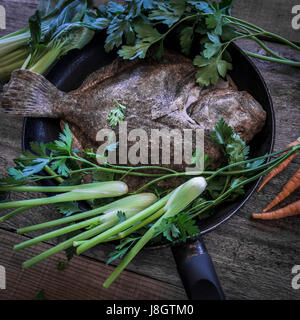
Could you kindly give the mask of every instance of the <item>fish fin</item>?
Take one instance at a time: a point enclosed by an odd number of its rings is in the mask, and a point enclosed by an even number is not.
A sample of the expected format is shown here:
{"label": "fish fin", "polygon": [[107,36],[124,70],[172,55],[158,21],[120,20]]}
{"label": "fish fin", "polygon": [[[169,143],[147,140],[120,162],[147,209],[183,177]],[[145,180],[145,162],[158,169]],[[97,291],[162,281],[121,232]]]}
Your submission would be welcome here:
{"label": "fish fin", "polygon": [[62,92],[49,82],[46,78],[39,74],[28,70],[15,70],[12,74],[9,83],[4,86],[3,90],[2,107],[4,112],[13,115],[18,115],[36,117],[42,117],[59,118],[62,112],[56,107],[67,94]]}

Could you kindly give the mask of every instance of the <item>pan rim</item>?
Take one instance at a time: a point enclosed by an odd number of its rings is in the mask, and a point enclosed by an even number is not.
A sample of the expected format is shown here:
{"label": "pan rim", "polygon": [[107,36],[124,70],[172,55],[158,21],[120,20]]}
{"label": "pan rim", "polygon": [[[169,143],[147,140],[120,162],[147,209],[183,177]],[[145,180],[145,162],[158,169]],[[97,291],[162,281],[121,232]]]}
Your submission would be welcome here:
{"label": "pan rim", "polygon": [[[258,77],[265,92],[267,97],[270,111],[269,113],[271,126],[271,133],[270,131],[271,140],[269,145],[267,148],[270,154],[273,150],[275,142],[276,124],[275,117],[275,113],[271,96],[269,89],[261,73],[258,68],[255,64],[243,51],[240,47],[233,43],[230,45],[235,48],[243,57],[247,61]],[[200,234],[203,235],[215,229],[222,224],[229,220],[233,215],[239,211],[252,196],[257,189],[262,177],[260,177],[255,183],[248,191],[246,195],[242,198],[240,202],[233,210],[228,213],[223,215],[216,221],[209,226],[205,228],[201,229],[200,225]],[[26,149],[26,133],[28,129],[28,120],[35,118],[25,117],[23,122],[22,135],[22,147],[23,153]],[[161,244],[149,247],[155,248],[165,246],[164,244]],[[55,68],[56,62],[51,68],[51,70]],[[50,71],[49,69],[45,76],[46,78]],[[266,160],[269,162],[270,158]]]}

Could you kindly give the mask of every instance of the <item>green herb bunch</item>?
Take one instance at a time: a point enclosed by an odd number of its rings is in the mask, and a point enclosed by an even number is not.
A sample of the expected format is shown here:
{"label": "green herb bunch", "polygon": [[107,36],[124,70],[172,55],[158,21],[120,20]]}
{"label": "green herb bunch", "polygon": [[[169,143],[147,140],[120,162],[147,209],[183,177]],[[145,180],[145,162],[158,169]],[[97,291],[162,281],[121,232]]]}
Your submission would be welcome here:
{"label": "green herb bunch", "polygon": [[228,70],[232,69],[232,59],[227,49],[230,44],[238,39],[247,38],[256,42],[266,51],[267,55],[245,51],[248,55],[258,58],[299,67],[300,63],[285,58],[272,51],[265,43],[260,40],[260,36],[269,37],[288,45],[296,50],[300,50],[300,47],[281,37],[243,20],[231,16],[231,10],[235,0],[210,1],[176,0],[127,0],[124,5],[113,2],[95,9],[90,1],[84,0],[41,0],[37,11],[29,20],[29,27],[6,36],[0,39],[0,80],[7,81],[12,71],[17,68],[25,68],[43,74],[60,57],[73,49],[81,49],[93,39],[95,33],[101,32],[105,33],[105,49],[108,53],[115,49],[121,57],[125,59],[145,58],[147,54],[158,60],[162,59],[167,42],[170,37],[178,46],[183,54],[191,58],[199,70],[196,75],[196,81],[201,85],[216,84],[220,77],[225,77]]}

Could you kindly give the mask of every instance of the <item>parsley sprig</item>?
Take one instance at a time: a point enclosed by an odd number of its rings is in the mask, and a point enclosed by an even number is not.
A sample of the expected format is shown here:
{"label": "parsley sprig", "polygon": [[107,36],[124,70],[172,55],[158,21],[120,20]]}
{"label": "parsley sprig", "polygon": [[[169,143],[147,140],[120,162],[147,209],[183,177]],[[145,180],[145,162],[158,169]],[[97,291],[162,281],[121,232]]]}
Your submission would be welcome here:
{"label": "parsley sprig", "polygon": [[116,107],[109,112],[108,117],[109,125],[113,128],[115,128],[120,122],[124,120],[126,107],[118,102],[117,100],[114,100]]}
{"label": "parsley sprig", "polygon": [[151,1],[126,1],[125,6],[112,2],[106,7],[101,6],[101,17],[110,20],[107,30],[107,36],[104,49],[108,52],[117,47],[119,56],[125,59],[145,58],[149,54],[155,59],[159,60],[163,57],[167,38],[172,36],[172,42],[177,41],[183,54],[192,58],[194,63],[199,69],[196,75],[196,80],[202,87],[217,83],[220,77],[225,77],[228,71],[232,69],[232,60],[227,48],[232,42],[242,38],[248,38],[257,42],[271,57],[259,55],[246,51],[247,54],[263,59],[275,61],[296,66],[300,66],[299,62],[292,61],[276,54],[261,41],[257,37],[262,35],[272,37],[289,45],[296,50],[300,50],[298,46],[279,36],[266,31],[246,21],[232,17],[230,13],[235,0],[209,1],[177,0]]}
{"label": "parsley sprig", "polygon": [[60,0],[58,4],[56,0],[40,0],[40,5],[34,15],[30,18],[28,27],[6,36],[0,39],[0,55],[2,63],[0,67],[0,80],[5,81],[9,80],[10,74],[16,67],[20,67],[43,74],[59,58],[75,48],[80,49],[89,43],[98,32],[106,32],[104,47],[107,52],[117,50],[119,55],[125,59],[144,58],[149,55],[158,60],[163,57],[167,40],[171,37],[171,42],[179,45],[183,54],[190,57],[199,69],[195,80],[201,85],[205,86],[216,83],[220,77],[225,77],[227,71],[232,68],[232,61],[227,49],[233,41],[243,38],[247,38],[254,41],[264,49],[267,54],[263,55],[244,50],[246,54],[257,58],[299,67],[300,63],[281,56],[269,48],[259,37],[269,37],[281,42],[299,51],[300,47],[284,38],[246,21],[231,16],[231,10],[235,0],[212,1],[208,0],[199,1],[189,0],[127,0],[124,5],[112,1],[93,10],[92,0]]}

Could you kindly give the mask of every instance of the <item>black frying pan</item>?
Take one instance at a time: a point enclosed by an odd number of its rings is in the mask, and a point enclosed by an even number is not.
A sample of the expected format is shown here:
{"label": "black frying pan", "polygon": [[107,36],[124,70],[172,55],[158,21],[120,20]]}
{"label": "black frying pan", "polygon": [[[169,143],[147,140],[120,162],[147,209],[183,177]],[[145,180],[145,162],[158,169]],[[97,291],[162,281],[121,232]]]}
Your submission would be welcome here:
{"label": "black frying pan", "polygon": [[[195,240],[190,239],[186,242],[172,247],[172,251],[174,255],[178,270],[186,290],[189,299],[224,299],[224,295],[216,274],[210,257],[200,236],[199,237]],[[246,90],[261,104],[267,113],[267,120],[264,128],[253,140],[250,144],[251,152],[251,157],[257,157],[272,152],[275,133],[275,125],[274,112],[270,95],[265,83],[257,68],[237,46],[231,44],[230,51],[233,61],[233,70],[229,73],[240,90]],[[58,61],[45,77],[60,89],[65,92],[78,88],[88,75],[102,66],[109,63],[115,58],[115,54],[106,54],[103,47],[103,40],[101,34],[82,50],[74,50]],[[45,118],[25,118],[23,130],[23,150],[30,149],[29,143],[34,141],[47,143],[57,138],[60,131],[59,121]],[[233,202],[224,204],[217,209],[215,214],[198,223],[202,234],[211,231],[229,218],[241,208],[254,192],[259,182],[247,185],[246,194]],[[54,181],[50,180],[43,183],[51,186]]]}

